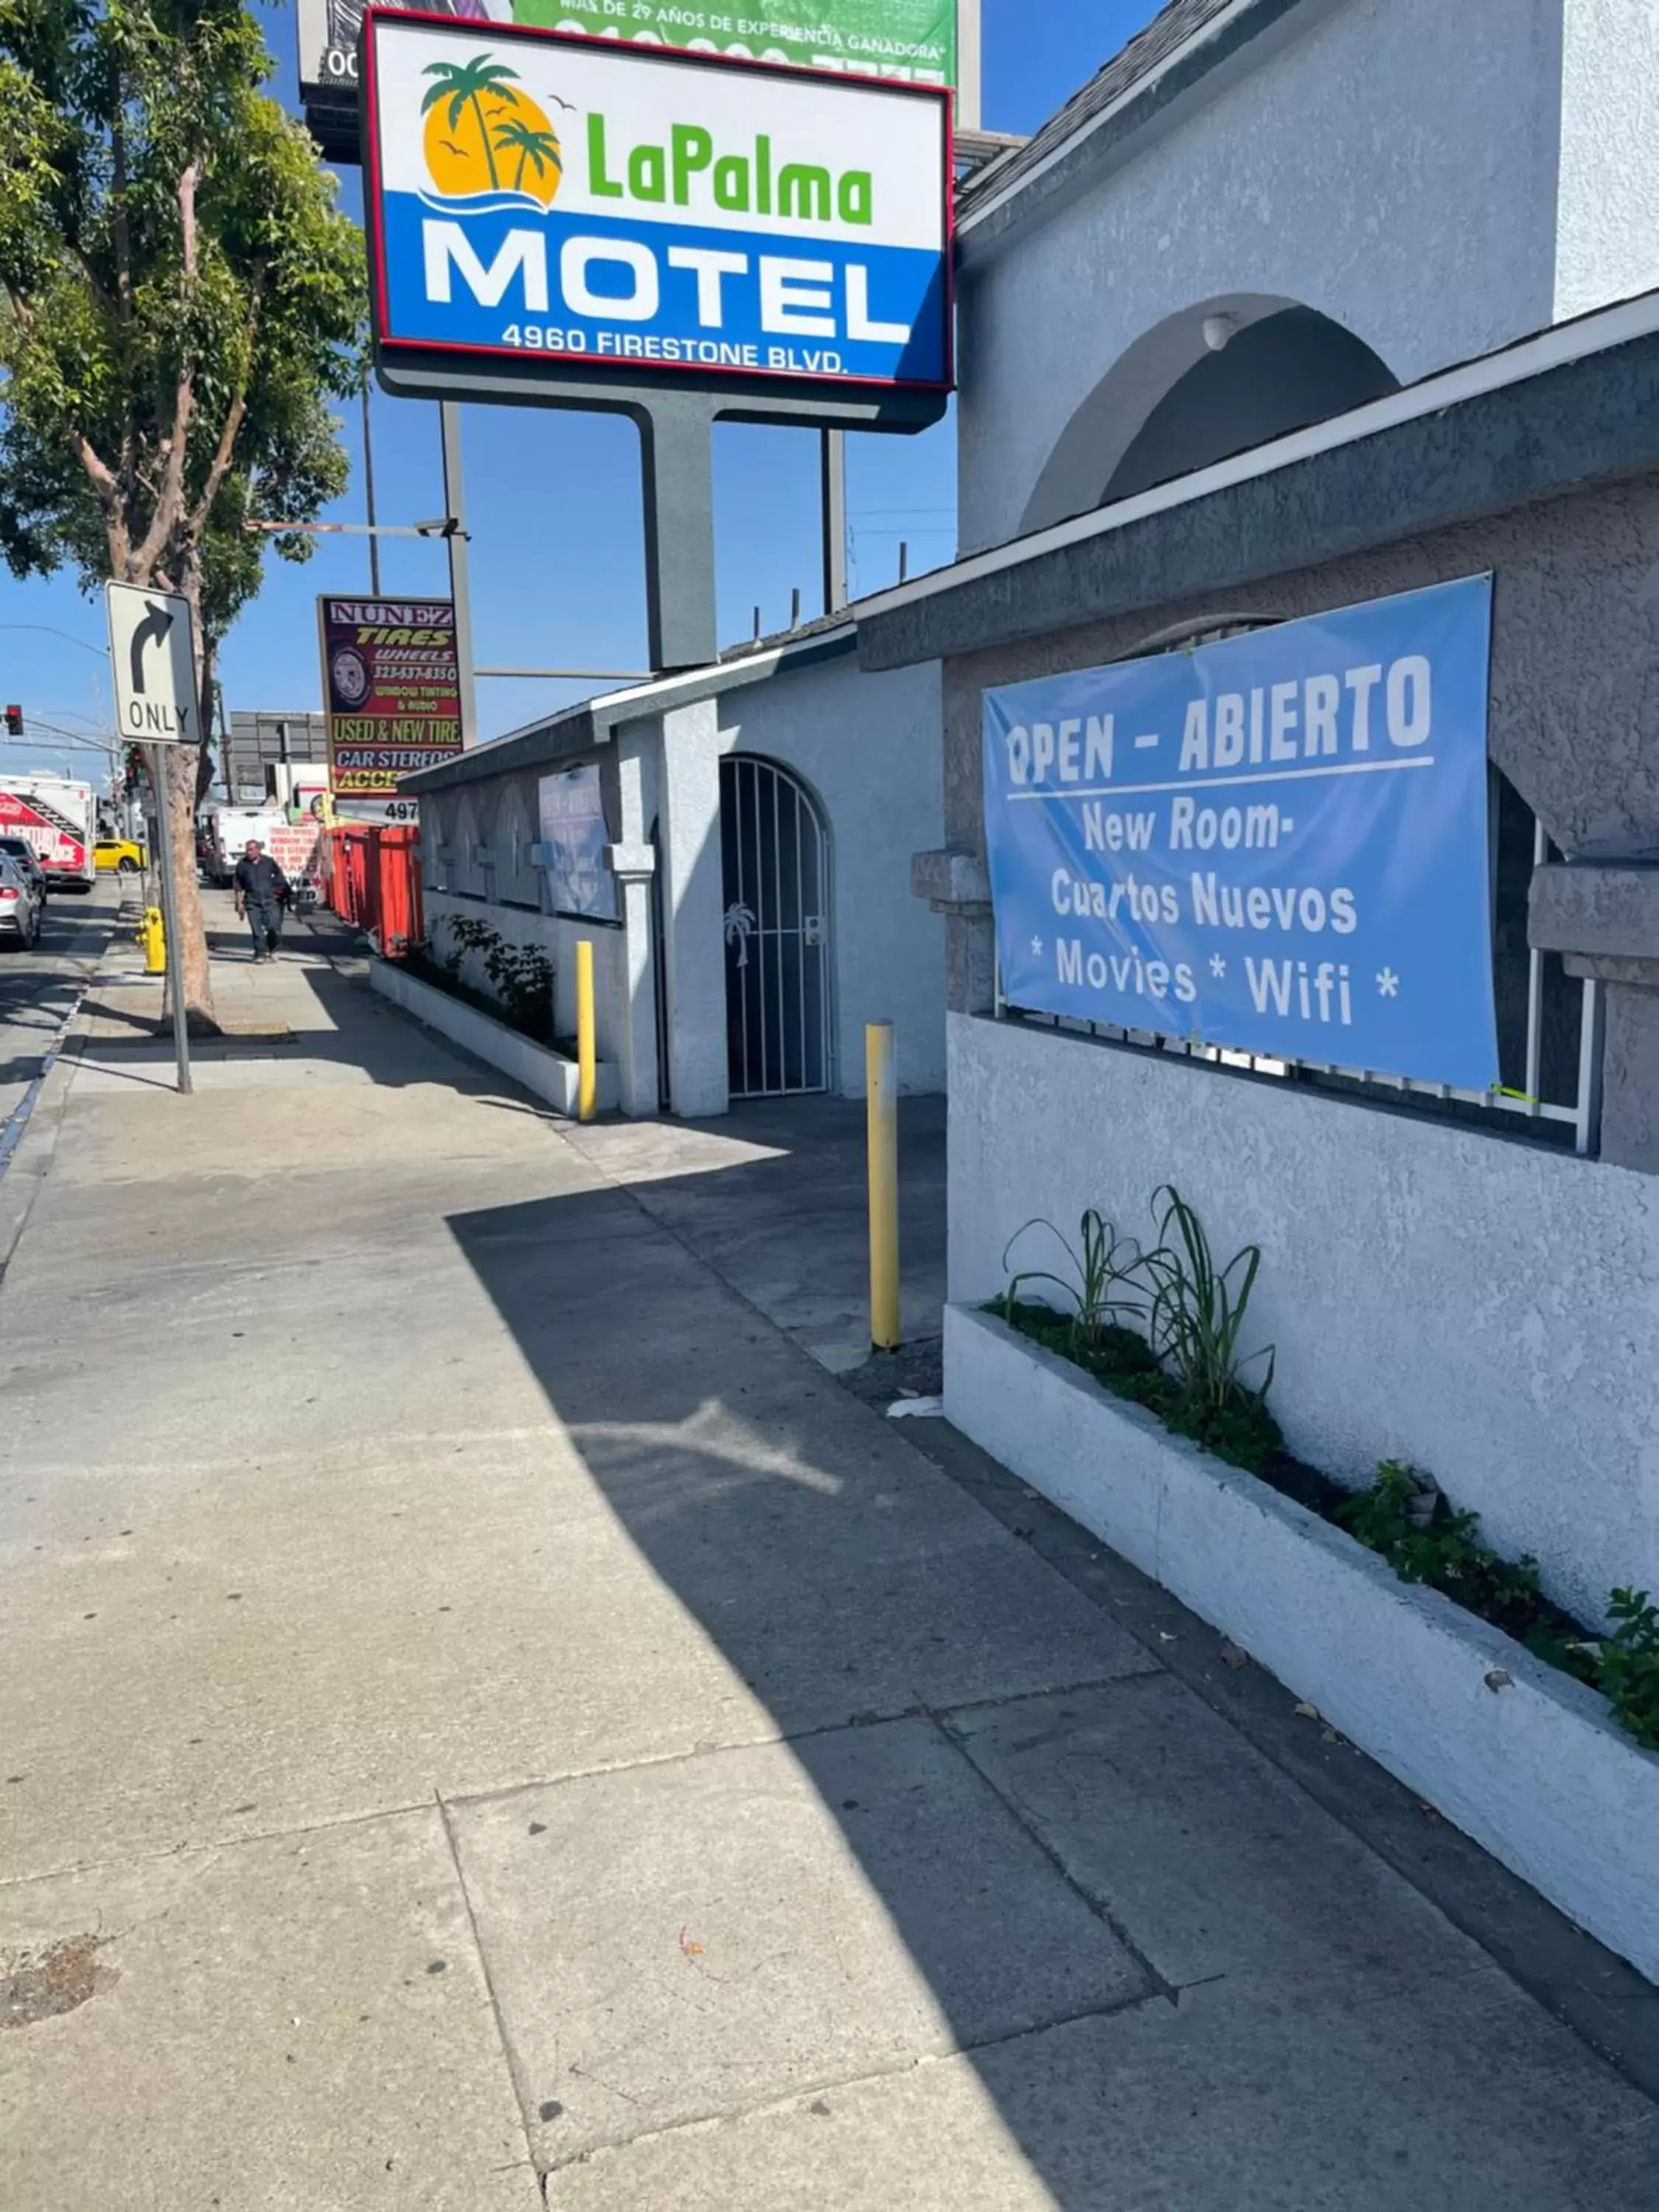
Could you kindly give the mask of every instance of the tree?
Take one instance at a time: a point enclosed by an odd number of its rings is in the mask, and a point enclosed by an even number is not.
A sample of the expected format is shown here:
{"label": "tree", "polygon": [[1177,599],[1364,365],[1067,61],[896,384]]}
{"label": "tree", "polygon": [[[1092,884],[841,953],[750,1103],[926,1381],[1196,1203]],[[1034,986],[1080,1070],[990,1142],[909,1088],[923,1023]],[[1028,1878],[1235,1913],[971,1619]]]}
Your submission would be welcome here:
{"label": "tree", "polygon": [[512,185],[515,191],[522,187],[526,162],[532,166],[538,179],[544,174],[549,166],[562,173],[562,155],[559,142],[552,131],[535,128],[522,118],[514,118],[497,127],[494,143],[505,150],[517,152],[519,157]]}
{"label": "tree", "polygon": [[[18,576],[75,568],[89,592],[107,577],[182,592],[194,609],[204,730],[218,642],[261,583],[264,542],[289,560],[310,556],[309,537],[252,534],[251,521],[307,522],[345,487],[349,468],[327,402],[360,388],[366,290],[362,244],[307,133],[262,89],[274,66],[245,0],[0,0],[0,550]],[[164,809],[179,892],[181,957],[171,963],[193,1016],[211,1023],[210,986],[195,873],[192,820],[198,762],[168,752]]]}
{"label": "tree", "polygon": [[498,189],[500,183],[490,134],[482,103],[482,95],[506,81],[516,81],[516,72],[482,54],[466,64],[438,63],[428,65],[422,73],[439,80],[424,94],[421,112],[424,114],[446,98],[449,103],[447,119],[450,130],[458,129],[463,112],[468,112],[476,125],[484,155],[490,187]]}

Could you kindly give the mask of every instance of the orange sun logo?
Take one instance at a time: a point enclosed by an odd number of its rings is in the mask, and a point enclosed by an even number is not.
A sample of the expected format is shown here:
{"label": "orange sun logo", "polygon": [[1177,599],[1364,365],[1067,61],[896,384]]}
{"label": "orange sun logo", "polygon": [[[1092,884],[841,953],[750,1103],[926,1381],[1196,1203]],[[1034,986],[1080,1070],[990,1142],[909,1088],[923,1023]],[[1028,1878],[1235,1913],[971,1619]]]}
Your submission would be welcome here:
{"label": "orange sun logo", "polygon": [[552,204],[562,179],[561,143],[546,112],[516,86],[515,72],[484,54],[465,63],[434,63],[423,72],[435,80],[423,98],[425,161],[434,184],[444,197],[455,199],[500,196],[517,198],[544,209]]}

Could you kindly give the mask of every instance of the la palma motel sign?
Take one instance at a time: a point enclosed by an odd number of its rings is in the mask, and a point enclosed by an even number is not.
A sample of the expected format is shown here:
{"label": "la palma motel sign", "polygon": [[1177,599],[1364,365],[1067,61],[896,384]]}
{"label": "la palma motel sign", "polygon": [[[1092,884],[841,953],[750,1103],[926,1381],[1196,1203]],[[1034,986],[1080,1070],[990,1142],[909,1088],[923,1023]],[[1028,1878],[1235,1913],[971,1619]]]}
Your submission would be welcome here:
{"label": "la palma motel sign", "polygon": [[378,344],[384,370],[404,355],[481,364],[511,359],[647,384],[787,380],[798,394],[888,389],[944,398],[951,384],[949,250],[950,95],[930,88],[616,45],[544,32],[374,10],[366,20],[363,52],[365,158]]}

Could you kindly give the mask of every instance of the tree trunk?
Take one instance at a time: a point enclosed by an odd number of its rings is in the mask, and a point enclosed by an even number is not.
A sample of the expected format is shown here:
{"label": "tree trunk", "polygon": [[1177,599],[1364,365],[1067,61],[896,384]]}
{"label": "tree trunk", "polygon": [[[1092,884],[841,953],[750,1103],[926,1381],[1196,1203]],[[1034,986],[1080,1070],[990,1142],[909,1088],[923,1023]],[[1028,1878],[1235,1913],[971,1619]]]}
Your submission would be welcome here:
{"label": "tree trunk", "polygon": [[194,820],[198,754],[194,746],[173,744],[160,748],[165,792],[158,796],[162,820],[157,826],[168,836],[172,862],[178,945],[168,946],[167,1012],[170,1015],[177,978],[182,978],[188,1024],[192,1033],[217,1035],[204,925],[198,888]]}

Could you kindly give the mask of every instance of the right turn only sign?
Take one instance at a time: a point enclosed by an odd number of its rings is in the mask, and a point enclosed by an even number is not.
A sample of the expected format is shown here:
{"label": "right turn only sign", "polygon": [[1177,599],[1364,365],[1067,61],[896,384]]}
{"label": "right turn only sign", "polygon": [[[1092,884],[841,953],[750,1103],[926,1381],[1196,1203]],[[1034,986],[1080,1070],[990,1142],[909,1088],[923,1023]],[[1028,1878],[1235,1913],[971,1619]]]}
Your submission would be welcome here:
{"label": "right turn only sign", "polygon": [[121,734],[132,742],[197,744],[201,741],[191,606],[182,595],[111,580],[106,586],[117,714]]}

